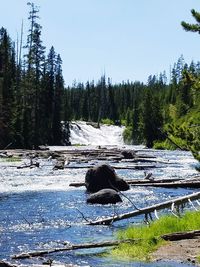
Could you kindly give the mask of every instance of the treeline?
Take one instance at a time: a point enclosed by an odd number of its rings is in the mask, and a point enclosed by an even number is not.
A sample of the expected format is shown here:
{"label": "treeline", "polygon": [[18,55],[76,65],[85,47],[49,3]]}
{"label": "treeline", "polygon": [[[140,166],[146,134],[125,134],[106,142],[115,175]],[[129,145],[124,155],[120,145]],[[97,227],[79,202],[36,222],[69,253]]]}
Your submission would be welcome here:
{"label": "treeline", "polygon": [[[130,144],[144,144],[148,147],[171,148],[176,144],[180,148],[192,150],[196,158],[199,158],[200,142],[200,63],[191,62],[188,66],[184,61],[182,55],[173,66],[168,82],[165,73],[149,76],[147,83],[126,81],[119,84],[113,84],[111,80],[103,75],[98,82],[76,83],[69,87],[65,88],[62,72],[62,61],[60,55],[56,53],[53,46],[47,54],[41,38],[42,27],[38,22],[38,8],[32,3],[28,3],[30,9],[29,14],[29,29],[25,46],[22,46],[23,34],[23,28],[20,40],[14,43],[9,36],[5,28],[0,29],[0,149],[9,147],[18,148],[36,148],[40,145],[56,145],[69,144],[69,127],[68,123],[72,120],[82,120],[100,122],[107,122],[119,125],[125,125],[124,139]],[[198,24],[192,25],[186,23],[182,25],[189,31],[200,31],[200,14],[192,11],[197,18]]]}
{"label": "treeline", "polygon": [[[165,77],[161,75],[159,81],[157,80],[155,76],[149,78],[149,86],[139,82],[125,82],[113,85],[110,79],[106,80],[105,76],[102,76],[100,80],[95,84],[92,82],[87,82],[85,86],[83,83],[74,84],[73,88],[68,87],[65,92],[67,104],[70,116],[70,120],[82,120],[99,122],[103,122],[107,121],[114,124],[124,124],[128,127],[131,127],[132,132],[130,136],[125,135],[126,141],[136,144],[140,143],[144,141],[144,131],[148,132],[148,135],[150,130],[147,125],[149,120],[151,129],[154,122],[156,124],[153,130],[154,139],[158,139],[159,131],[155,129],[162,127],[163,122],[161,114],[162,106],[162,94],[163,88],[167,86],[164,81]],[[152,142],[148,138],[149,146],[152,146]],[[143,127],[143,132],[140,131]]]}
{"label": "treeline", "polygon": [[[30,9],[29,14],[29,27],[26,44],[22,47],[23,29],[21,35],[21,40],[14,43],[9,36],[5,28],[0,28],[0,148],[13,147],[35,148],[41,144],[58,145],[67,143],[69,138],[67,128],[65,132],[62,131],[61,119],[64,119],[65,114],[62,113],[63,108],[64,82],[62,74],[62,61],[60,55],[56,53],[53,46],[46,57],[46,51],[41,39],[41,26],[38,22],[38,8],[32,3],[28,3]],[[24,55],[22,58],[22,52]]]}
{"label": "treeline", "polygon": [[[149,76],[147,84],[139,82],[124,82],[120,84],[113,85],[108,77],[107,81],[104,75],[96,84],[92,82],[74,84],[72,87],[68,87],[65,91],[66,106],[71,120],[79,120],[94,121],[98,122],[107,120],[108,122],[117,124],[121,123],[127,126],[124,136],[126,142],[130,144],[138,144],[145,143],[148,147],[152,147],[155,141],[159,141],[166,140],[166,134],[175,134],[175,129],[180,119],[193,110],[199,109],[199,93],[198,80],[200,77],[200,63],[191,62],[189,66],[185,63],[182,55],[172,68],[170,82],[168,82],[165,73],[162,73],[158,76]],[[190,124],[193,124],[192,119],[190,117]],[[200,122],[193,122],[199,124]]]}

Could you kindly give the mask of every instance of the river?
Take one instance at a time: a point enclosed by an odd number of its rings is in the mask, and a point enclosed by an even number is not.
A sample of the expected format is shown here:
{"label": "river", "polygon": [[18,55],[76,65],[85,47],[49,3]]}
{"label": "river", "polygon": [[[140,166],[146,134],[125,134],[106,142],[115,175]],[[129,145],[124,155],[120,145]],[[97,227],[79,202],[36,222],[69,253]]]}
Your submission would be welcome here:
{"label": "river", "polygon": [[[86,196],[85,187],[75,188],[69,187],[70,182],[83,182],[87,169],[75,169],[53,170],[55,160],[39,159],[40,168],[31,168],[17,169],[16,166],[29,162],[26,158],[23,162],[11,162],[1,158],[0,163],[0,215],[0,258],[20,264],[30,264],[34,265],[44,262],[50,258],[56,263],[69,263],[76,264],[80,266],[114,266],[118,267],[139,266],[190,266],[185,264],[171,263],[149,263],[131,262],[115,260],[109,257],[102,257],[98,256],[98,252],[102,252],[104,249],[96,249],[62,252],[38,258],[17,261],[11,260],[11,255],[34,250],[45,250],[50,248],[61,247],[67,242],[75,243],[94,242],[114,239],[118,230],[123,228],[131,224],[136,224],[144,220],[143,216],[139,216],[131,219],[114,223],[112,226],[88,226],[84,224],[85,218],[92,220],[104,216],[109,216],[115,212],[119,213],[130,211],[134,209],[133,205],[126,198],[122,196],[123,202],[115,205],[115,211],[113,205],[86,205]],[[189,152],[181,151],[164,151],[148,150],[141,147],[133,147],[129,146],[128,148],[139,149],[141,153],[155,156],[164,162],[151,163],[156,166],[150,170],[155,178],[178,178],[183,177],[186,179],[197,175],[195,168],[197,163]],[[177,189],[145,187],[137,186],[124,193],[128,198],[140,208],[160,202],[168,199],[197,191],[196,189]],[[120,170],[116,169],[117,174],[125,179],[129,179],[144,178],[144,170]],[[49,149],[54,150],[64,149],[64,147],[52,147]],[[85,146],[78,149],[86,149],[91,148],[91,146]],[[191,209],[189,205],[185,208]],[[94,165],[99,163],[95,161]],[[159,216],[163,213],[159,212]]]}

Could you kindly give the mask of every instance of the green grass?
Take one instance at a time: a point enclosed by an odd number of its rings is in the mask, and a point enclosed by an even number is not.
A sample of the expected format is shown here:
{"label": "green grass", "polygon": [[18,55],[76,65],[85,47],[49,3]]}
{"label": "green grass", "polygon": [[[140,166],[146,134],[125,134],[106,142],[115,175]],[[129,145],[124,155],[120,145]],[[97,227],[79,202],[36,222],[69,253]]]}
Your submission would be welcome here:
{"label": "green grass", "polygon": [[160,238],[161,235],[177,232],[187,231],[198,230],[200,229],[200,211],[197,212],[189,212],[185,213],[182,217],[178,218],[174,216],[164,216],[158,220],[153,222],[149,226],[142,224],[134,227],[130,227],[124,231],[119,231],[118,236],[119,239],[140,239],[142,240],[135,244],[122,244],[116,249],[112,250],[111,255],[116,258],[130,259],[135,260],[145,261],[149,261],[151,257],[150,254],[163,244],[167,242]]}

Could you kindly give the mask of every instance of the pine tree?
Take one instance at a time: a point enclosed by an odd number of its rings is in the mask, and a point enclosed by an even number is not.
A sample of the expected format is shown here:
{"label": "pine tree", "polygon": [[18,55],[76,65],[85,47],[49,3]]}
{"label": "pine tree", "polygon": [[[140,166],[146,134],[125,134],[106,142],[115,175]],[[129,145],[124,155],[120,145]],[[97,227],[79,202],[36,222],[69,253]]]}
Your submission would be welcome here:
{"label": "pine tree", "polygon": [[133,144],[139,144],[141,139],[143,138],[141,138],[140,127],[140,111],[138,101],[139,100],[135,99],[134,104],[133,114],[132,123],[132,136]]}
{"label": "pine tree", "polygon": [[15,51],[12,43],[10,38],[7,33],[6,29],[2,28],[0,30],[0,147],[3,148],[10,144],[15,142],[12,140],[13,134],[12,120],[13,122],[13,112],[14,94],[16,74],[15,55]]}
{"label": "pine tree", "polygon": [[[37,21],[39,17],[38,16],[39,8],[33,4],[35,3],[28,3],[30,8],[29,15],[30,26],[29,33],[27,39],[27,43],[26,48],[28,51],[26,55],[27,63],[27,71],[23,82],[24,92],[23,115],[24,119],[23,120],[24,135],[24,140],[30,140],[26,145],[32,147],[32,146],[37,147],[41,142],[41,136],[39,135],[40,115],[41,110],[40,109],[40,104],[39,100],[41,85],[41,75],[42,75],[45,58],[45,48],[42,44],[41,37],[41,31],[42,27]],[[25,125],[26,122],[29,125]]]}
{"label": "pine tree", "polygon": [[200,13],[196,11],[193,8],[191,11],[192,16],[193,16],[197,23],[195,24],[186,23],[185,21],[182,21],[181,24],[184,30],[187,31],[192,32],[196,32],[200,34]]}
{"label": "pine tree", "polygon": [[142,110],[142,115],[141,119],[142,123],[142,127],[143,136],[145,140],[146,146],[149,148],[153,147],[153,142],[158,139],[161,138],[161,131],[160,133],[163,124],[163,120],[161,111],[160,102],[157,96],[153,95],[152,91],[148,88],[145,92],[143,105]]}
{"label": "pine tree", "polygon": [[53,144],[56,145],[61,145],[62,143],[62,133],[61,116],[61,112],[63,96],[64,88],[64,82],[62,74],[62,61],[60,56],[59,53],[56,59],[55,79],[55,83],[54,102],[53,117],[52,126],[53,140]]}
{"label": "pine tree", "polygon": [[45,127],[44,132],[46,135],[46,143],[52,145],[53,143],[53,116],[54,108],[55,88],[55,81],[56,61],[56,53],[54,47],[52,46],[47,57],[45,68],[45,71],[43,77],[43,81],[44,85],[42,87],[42,94],[41,101],[43,101],[43,111],[44,113],[43,124]]}

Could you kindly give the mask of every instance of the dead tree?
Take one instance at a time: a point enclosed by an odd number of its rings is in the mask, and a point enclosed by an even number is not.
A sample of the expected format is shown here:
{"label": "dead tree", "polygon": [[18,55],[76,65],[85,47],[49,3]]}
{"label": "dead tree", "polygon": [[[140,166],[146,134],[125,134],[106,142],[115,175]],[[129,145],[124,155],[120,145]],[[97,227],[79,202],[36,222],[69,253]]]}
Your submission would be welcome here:
{"label": "dead tree", "polygon": [[96,220],[97,221],[92,221],[89,223],[86,224],[93,225],[99,225],[103,224],[104,225],[108,225],[112,223],[113,222],[121,220],[130,218],[143,214],[148,214],[152,212],[166,208],[167,208],[173,205],[180,205],[186,203],[190,200],[196,200],[200,198],[200,192],[195,193],[191,194],[185,196],[173,199],[160,203],[154,205],[139,209],[140,210],[135,210],[131,212],[126,213],[105,218]]}

